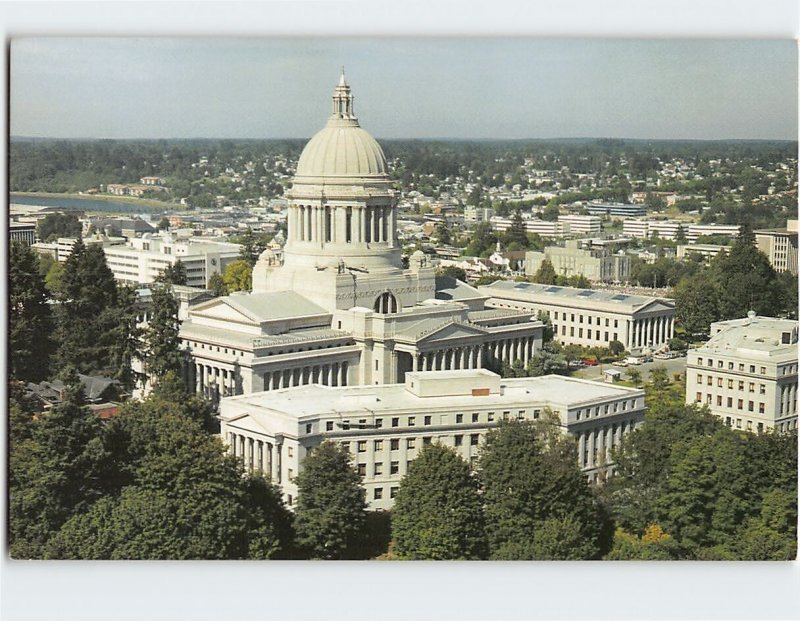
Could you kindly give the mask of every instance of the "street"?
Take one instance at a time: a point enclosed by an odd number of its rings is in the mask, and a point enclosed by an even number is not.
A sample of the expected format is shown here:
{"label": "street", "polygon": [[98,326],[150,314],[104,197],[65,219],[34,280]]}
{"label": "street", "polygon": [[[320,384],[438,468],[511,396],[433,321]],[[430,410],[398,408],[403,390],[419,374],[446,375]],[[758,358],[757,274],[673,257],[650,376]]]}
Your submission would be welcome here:
{"label": "street", "polygon": [[596,380],[602,378],[602,374],[606,369],[615,368],[622,372],[622,379],[627,379],[627,372],[632,369],[640,370],[643,381],[647,381],[653,368],[662,367],[666,368],[668,374],[671,380],[674,373],[685,373],[686,361],[686,357],[681,357],[667,360],[660,360],[656,359],[652,362],[633,366],[621,366],[610,363],[600,364],[596,366],[582,368],[573,372],[573,377]]}

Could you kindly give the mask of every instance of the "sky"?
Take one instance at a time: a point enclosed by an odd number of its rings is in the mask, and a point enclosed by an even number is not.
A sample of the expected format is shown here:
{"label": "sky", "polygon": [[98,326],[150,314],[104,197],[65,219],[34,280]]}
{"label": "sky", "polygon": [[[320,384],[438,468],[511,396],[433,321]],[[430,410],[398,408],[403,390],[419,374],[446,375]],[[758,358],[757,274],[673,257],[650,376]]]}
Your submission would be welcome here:
{"label": "sky", "polygon": [[378,38],[62,38],[12,38],[10,52],[10,129],[13,136],[76,138],[308,138],[323,126],[330,110],[330,99],[342,65],[355,97],[355,109],[362,126],[378,138],[548,138],[593,137],[672,139],[797,139],[797,48],[792,40],[608,39],[394,37]]}

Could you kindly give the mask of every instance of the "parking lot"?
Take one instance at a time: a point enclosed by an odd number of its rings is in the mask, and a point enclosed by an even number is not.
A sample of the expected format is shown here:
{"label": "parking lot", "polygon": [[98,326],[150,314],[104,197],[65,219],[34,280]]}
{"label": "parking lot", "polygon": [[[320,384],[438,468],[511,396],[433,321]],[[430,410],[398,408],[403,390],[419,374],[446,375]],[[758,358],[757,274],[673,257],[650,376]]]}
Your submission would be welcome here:
{"label": "parking lot", "polygon": [[674,373],[685,373],[686,363],[686,357],[680,357],[667,360],[655,360],[651,362],[633,366],[621,366],[610,363],[600,364],[596,366],[582,368],[573,372],[574,377],[589,379],[601,379],[603,371],[611,368],[615,368],[621,371],[623,380],[627,378],[627,372],[631,369],[636,369],[640,371],[643,381],[647,381],[653,368],[664,367],[671,378]]}

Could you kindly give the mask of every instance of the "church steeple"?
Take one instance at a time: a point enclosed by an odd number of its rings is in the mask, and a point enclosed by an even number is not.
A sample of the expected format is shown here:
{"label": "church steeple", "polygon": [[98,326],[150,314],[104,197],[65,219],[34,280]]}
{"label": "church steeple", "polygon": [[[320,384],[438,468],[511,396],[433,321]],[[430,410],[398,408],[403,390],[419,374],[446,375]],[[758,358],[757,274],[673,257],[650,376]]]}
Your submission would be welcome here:
{"label": "church steeple", "polygon": [[345,79],[344,67],[342,67],[339,82],[336,87],[332,99],[332,119],[339,119],[356,120],[353,108],[353,98],[350,88]]}

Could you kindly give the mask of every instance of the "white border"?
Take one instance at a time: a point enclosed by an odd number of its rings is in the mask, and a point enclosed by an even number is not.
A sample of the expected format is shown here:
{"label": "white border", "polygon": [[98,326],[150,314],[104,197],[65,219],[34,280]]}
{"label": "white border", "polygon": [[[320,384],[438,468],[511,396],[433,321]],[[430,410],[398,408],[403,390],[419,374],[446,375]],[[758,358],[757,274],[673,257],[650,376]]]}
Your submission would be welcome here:
{"label": "white border", "polygon": [[[10,562],[3,557],[0,614],[5,619],[135,620],[177,618],[228,620],[283,619],[534,619],[800,619],[800,564],[670,563],[347,563],[88,563]],[[202,3],[6,3],[0,11],[3,34],[162,35],[401,35],[614,36],[621,37],[798,38],[798,4],[791,0],[561,0],[460,2],[350,2],[335,0],[326,2]],[[2,500],[5,518],[5,479]]]}

